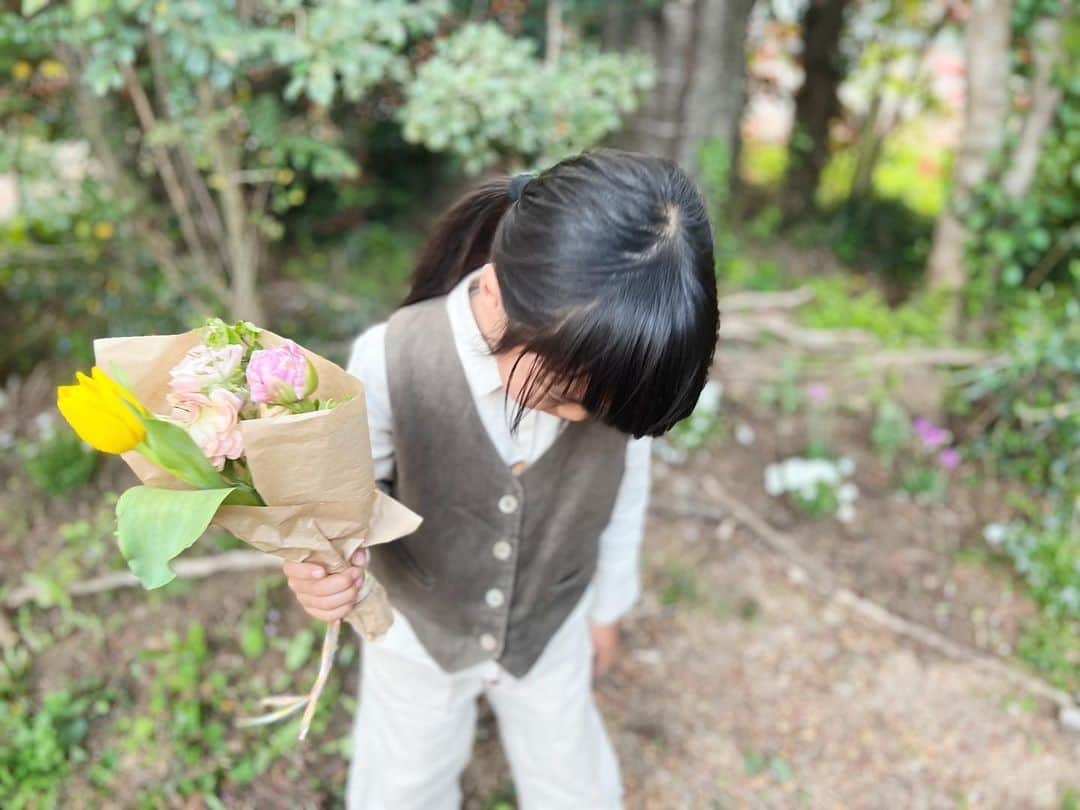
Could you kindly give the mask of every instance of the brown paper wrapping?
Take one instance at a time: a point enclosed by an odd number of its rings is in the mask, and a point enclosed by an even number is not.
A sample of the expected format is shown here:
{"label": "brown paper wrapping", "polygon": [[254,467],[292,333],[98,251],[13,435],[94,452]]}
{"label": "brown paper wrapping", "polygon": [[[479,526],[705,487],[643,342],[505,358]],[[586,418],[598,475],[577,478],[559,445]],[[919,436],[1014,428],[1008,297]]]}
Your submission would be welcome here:
{"label": "brown paper wrapping", "polygon": [[[332,573],[347,569],[349,558],[358,548],[390,541],[414,532],[422,518],[375,488],[363,385],[337,365],[304,349],[318,374],[317,399],[349,400],[329,410],[242,420],[240,426],[252,480],[267,506],[222,506],[212,521],[253,547],[286,560],[316,562]],[[152,413],[167,415],[170,409],[167,403],[171,369],[202,339],[202,329],[175,335],[107,338],[94,341],[96,364],[127,386]],[[360,599],[346,620],[369,641],[385,633],[393,620],[386,592],[369,572]],[[185,490],[190,487],[133,451],[121,456],[144,485]],[[264,347],[278,346],[284,338],[263,329],[260,336]]]}

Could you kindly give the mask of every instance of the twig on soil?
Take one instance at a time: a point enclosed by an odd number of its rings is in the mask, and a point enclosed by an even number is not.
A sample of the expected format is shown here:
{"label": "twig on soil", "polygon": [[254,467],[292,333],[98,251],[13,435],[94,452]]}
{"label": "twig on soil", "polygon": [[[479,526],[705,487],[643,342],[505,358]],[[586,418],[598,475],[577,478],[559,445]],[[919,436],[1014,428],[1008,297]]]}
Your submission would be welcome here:
{"label": "twig on soil", "polygon": [[797,326],[780,314],[756,314],[722,318],[718,336],[723,340],[756,341],[761,335],[767,334],[804,349],[818,351],[849,351],[856,348],[875,348],[878,344],[876,338],[868,332],[856,329],[811,329]]}
{"label": "twig on soil", "polygon": [[793,309],[808,303],[814,299],[815,295],[813,290],[808,287],[800,287],[796,289],[776,292],[741,292],[721,297],[718,302],[721,313],[744,311],[758,311],[778,309]]}
{"label": "twig on soil", "polygon": [[1070,695],[1038,678],[1020,670],[1001,659],[959,644],[933,629],[900,616],[838,584],[834,575],[799,549],[793,538],[774,528],[753,510],[731,495],[714,480],[706,480],[710,494],[722,508],[691,504],[654,506],[652,511],[670,516],[712,521],[719,521],[733,517],[747,528],[760,540],[788,561],[792,580],[871,622],[935,650],[944,655],[962,660],[1055,703],[1063,713],[1076,705]]}
{"label": "twig on soil", "polygon": [[[179,578],[193,579],[207,577],[217,573],[249,571],[281,567],[281,559],[256,551],[236,550],[208,556],[179,560],[172,563],[173,569]],[[82,596],[106,592],[125,587],[139,586],[139,580],[129,571],[117,571],[87,580],[70,583],[64,589],[69,596]],[[27,585],[14,590],[4,598],[4,608],[13,610],[40,597],[43,593],[36,587]]]}
{"label": "twig on soil", "polygon": [[888,350],[876,353],[870,358],[877,367],[903,367],[935,365],[940,366],[967,366],[978,365],[991,359],[993,355],[977,349],[959,348],[916,348],[918,349]]}

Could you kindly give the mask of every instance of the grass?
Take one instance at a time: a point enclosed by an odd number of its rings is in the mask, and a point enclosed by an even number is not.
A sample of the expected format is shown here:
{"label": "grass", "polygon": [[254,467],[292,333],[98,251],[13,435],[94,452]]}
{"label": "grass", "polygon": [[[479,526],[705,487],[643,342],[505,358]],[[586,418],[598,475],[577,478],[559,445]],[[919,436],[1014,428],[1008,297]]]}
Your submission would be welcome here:
{"label": "grass", "polygon": [[1017,647],[1019,657],[1042,674],[1050,683],[1070,693],[1080,692],[1080,621],[1055,617],[1044,611],[1025,625]]}
{"label": "grass", "polygon": [[949,342],[941,330],[946,303],[942,298],[921,294],[896,307],[890,306],[878,290],[859,277],[845,276],[828,276],[808,281],[815,295],[813,300],[799,309],[798,316],[800,323],[807,327],[821,329],[861,329],[875,336],[886,347],[898,347],[916,345],[938,345]]}

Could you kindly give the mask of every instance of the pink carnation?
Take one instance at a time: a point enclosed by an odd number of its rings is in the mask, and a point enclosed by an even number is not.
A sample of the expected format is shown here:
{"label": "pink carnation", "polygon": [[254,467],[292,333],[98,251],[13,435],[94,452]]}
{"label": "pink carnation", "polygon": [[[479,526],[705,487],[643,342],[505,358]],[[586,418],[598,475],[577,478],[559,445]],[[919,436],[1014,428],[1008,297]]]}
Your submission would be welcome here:
{"label": "pink carnation", "polygon": [[233,344],[218,348],[211,348],[200,344],[189,351],[179,363],[170,370],[170,386],[173,392],[205,392],[215,385],[226,385],[239,369],[245,351],[243,345]]}
{"label": "pink carnation", "polygon": [[297,344],[290,340],[285,340],[281,345],[273,348],[256,350],[252,354],[247,367],[247,379],[251,401],[262,404],[292,403],[303,399],[313,393],[319,382],[314,368]]}
{"label": "pink carnation", "polygon": [[185,391],[175,392],[167,397],[173,407],[172,418],[182,425],[218,471],[223,468],[226,459],[237,459],[244,453],[243,438],[238,426],[238,414],[244,403],[242,398],[219,386],[207,394]]}

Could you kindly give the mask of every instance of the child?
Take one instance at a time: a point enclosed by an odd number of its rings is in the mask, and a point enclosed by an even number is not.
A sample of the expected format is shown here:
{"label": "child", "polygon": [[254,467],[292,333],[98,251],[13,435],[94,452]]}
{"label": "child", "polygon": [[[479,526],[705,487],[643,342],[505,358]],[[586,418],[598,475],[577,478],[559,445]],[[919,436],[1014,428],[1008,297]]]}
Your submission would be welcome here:
{"label": "child", "polygon": [[419,260],[404,307],[357,339],[348,369],[365,383],[377,478],[392,482],[394,495],[425,518],[419,531],[407,538],[358,554],[350,572],[328,576],[315,564],[285,563],[289,584],[309,614],[325,621],[343,616],[356,597],[365,562],[386,587],[395,608],[395,623],[384,638],[363,644],[361,683],[348,790],[349,810],[435,810],[461,806],[460,776],[471,754],[478,694],[484,693],[495,711],[522,810],[600,810],[622,806],[617,760],[591,695],[592,674],[608,669],[618,649],[617,620],[638,598],[638,555],[649,485],[649,442],[691,412],[707,377],[716,341],[718,318],[711,232],[701,197],[685,174],[669,160],[603,149],[567,159],[539,174],[489,180],[465,195],[441,218]]}

